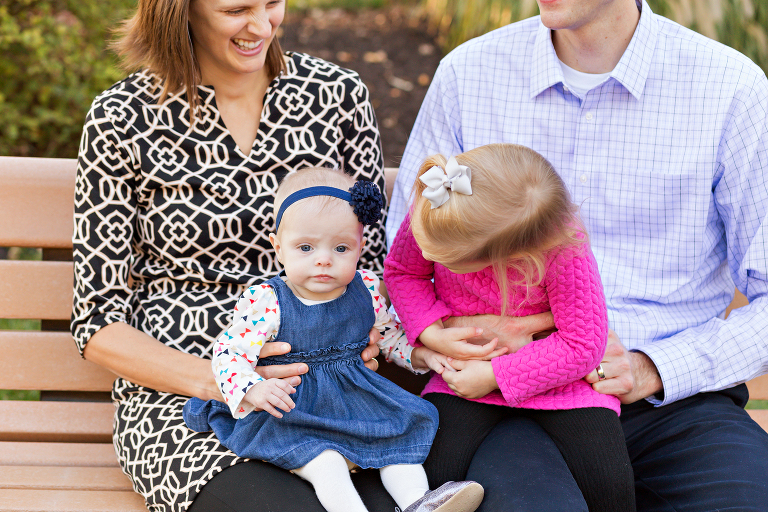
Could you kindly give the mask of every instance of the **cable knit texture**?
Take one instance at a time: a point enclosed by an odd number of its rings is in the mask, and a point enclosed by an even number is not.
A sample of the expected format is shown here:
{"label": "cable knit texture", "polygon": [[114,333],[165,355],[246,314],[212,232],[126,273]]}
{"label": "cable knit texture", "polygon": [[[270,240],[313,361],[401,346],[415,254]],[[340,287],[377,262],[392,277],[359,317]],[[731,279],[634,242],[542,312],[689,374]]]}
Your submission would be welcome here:
{"label": "cable knit texture", "polygon": [[[620,413],[618,398],[597,393],[582,378],[599,364],[605,351],[608,332],[606,303],[596,263],[588,244],[556,248],[547,257],[545,277],[540,285],[529,289],[525,286],[511,284],[521,279],[517,271],[509,270],[509,287],[508,316],[525,316],[551,310],[558,330],[546,338],[532,342],[515,353],[494,358],[491,363],[500,389],[477,400],[485,403],[535,409],[567,409],[589,407],[606,407]],[[389,294],[410,342],[414,344],[422,331],[437,320],[452,316],[501,315],[500,291],[491,267],[470,274],[454,274],[440,264],[425,260],[412,234],[409,214],[401,226],[385,261],[384,277]],[[454,394],[439,375],[434,374],[422,394],[437,392]]]}

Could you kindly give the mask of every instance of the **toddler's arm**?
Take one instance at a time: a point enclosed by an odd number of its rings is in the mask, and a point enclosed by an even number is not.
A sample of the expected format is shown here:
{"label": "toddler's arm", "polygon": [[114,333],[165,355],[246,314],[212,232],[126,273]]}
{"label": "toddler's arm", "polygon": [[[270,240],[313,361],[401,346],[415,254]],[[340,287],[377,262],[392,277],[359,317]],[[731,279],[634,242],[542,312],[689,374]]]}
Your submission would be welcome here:
{"label": "toddler's arm", "polygon": [[450,308],[437,298],[433,281],[434,267],[432,262],[424,259],[410,229],[410,213],[401,225],[384,263],[384,278],[390,298],[401,322],[409,341],[413,344],[424,329],[436,321],[451,314]]}
{"label": "toddler's arm", "polygon": [[241,418],[254,410],[254,403],[242,399],[255,384],[265,381],[254,369],[261,349],[264,343],[272,340],[278,331],[280,318],[276,295],[269,285],[256,285],[245,291],[234,308],[232,324],[218,339],[214,346],[212,364],[215,378],[223,398],[235,418]]}
{"label": "toddler's arm", "polygon": [[608,332],[607,310],[603,290],[595,260],[586,242],[579,246],[570,246],[561,248],[551,255],[547,265],[547,273],[544,280],[557,331],[542,339],[534,341],[514,353],[496,358],[491,361],[496,380],[505,399],[512,406],[543,392],[581,379],[599,364],[605,351]]}

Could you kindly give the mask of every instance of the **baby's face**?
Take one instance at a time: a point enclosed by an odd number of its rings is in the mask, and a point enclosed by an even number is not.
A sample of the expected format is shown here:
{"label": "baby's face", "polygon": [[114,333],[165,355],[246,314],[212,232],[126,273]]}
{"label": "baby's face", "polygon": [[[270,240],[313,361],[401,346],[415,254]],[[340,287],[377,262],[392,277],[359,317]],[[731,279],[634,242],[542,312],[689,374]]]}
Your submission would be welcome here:
{"label": "baby's face", "polygon": [[329,209],[312,215],[299,211],[282,220],[279,237],[271,236],[279,260],[284,268],[289,282],[294,292],[300,296],[312,300],[330,300],[340,296],[354,277],[364,240],[362,236],[362,227],[350,207]]}

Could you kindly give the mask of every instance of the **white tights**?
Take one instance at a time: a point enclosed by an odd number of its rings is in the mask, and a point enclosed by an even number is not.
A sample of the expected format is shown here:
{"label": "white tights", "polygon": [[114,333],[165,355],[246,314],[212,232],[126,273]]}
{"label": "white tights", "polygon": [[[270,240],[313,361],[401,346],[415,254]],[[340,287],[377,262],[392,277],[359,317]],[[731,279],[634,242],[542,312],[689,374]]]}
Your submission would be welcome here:
{"label": "white tights", "polygon": [[[326,450],[303,467],[293,470],[294,473],[312,484],[320,502],[328,512],[368,512],[353,484],[350,475],[346,459],[338,452],[331,450]],[[422,466],[413,464],[399,464],[384,467],[380,469],[380,473],[383,485],[398,505],[403,510],[424,495],[429,489],[426,475]]]}

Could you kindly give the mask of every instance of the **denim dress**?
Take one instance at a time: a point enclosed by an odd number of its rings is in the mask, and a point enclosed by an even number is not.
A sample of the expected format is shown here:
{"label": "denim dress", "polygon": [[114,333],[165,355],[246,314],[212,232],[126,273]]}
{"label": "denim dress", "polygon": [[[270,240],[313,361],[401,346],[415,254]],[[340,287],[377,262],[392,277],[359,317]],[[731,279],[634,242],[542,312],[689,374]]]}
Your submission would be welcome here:
{"label": "denim dress", "polygon": [[213,400],[190,399],[184,407],[184,419],[191,429],[200,432],[213,431],[223,445],[241,457],[264,460],[288,470],[302,467],[325,450],[334,450],[362,468],[379,468],[394,464],[420,464],[425,460],[437,429],[438,413],[432,404],[408,392],[364,366],[360,354],[369,341],[369,332],[375,321],[371,295],[358,272],[343,295],[323,304],[305,305],[292,292],[279,276],[266,281],[276,292],[280,309],[280,328],[274,340],[288,342],[293,349],[290,353],[258,360],[258,365],[304,363],[310,367],[292,397],[297,407],[277,418],[264,411],[255,411],[240,419],[234,419],[227,404]]}

